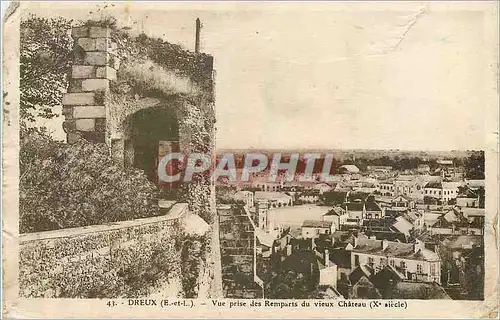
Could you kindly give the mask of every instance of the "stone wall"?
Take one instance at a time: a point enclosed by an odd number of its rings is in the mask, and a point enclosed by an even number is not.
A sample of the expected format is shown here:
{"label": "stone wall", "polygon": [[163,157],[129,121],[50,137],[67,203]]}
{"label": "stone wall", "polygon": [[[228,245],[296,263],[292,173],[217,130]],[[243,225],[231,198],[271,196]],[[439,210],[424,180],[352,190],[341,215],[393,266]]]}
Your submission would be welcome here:
{"label": "stone wall", "polygon": [[164,297],[174,297],[181,294],[180,280],[181,260],[180,256],[183,219],[189,216],[186,204],[182,203],[173,206],[166,215],[102,225],[26,234],[20,235],[20,274],[19,281],[21,297],[36,298],[99,298],[142,297],[160,292]]}
{"label": "stone wall", "polygon": [[[68,91],[63,97],[64,129],[67,134],[67,143],[72,143],[82,138],[92,141],[105,142],[110,148],[110,154],[124,163],[133,152],[133,148],[127,148],[122,126],[125,119],[134,113],[147,108],[167,107],[173,109],[179,122],[179,142],[183,153],[201,152],[214,155],[215,135],[215,117],[213,69],[213,57],[205,54],[193,53],[183,50],[178,46],[142,35],[134,38],[127,37],[114,27],[89,26],[73,28],[72,33],[75,43],[73,54],[73,63]],[[182,187],[183,201],[187,202],[191,212],[200,216],[212,227],[212,235],[207,235],[203,242],[207,244],[199,247],[206,248],[202,254],[202,268],[211,275],[199,285],[209,287],[210,296],[219,296],[218,290],[213,288],[220,287],[214,279],[220,278],[215,270],[220,269],[220,260],[218,256],[218,237],[214,235],[216,219],[214,188],[213,182],[200,174],[198,179]],[[172,92],[159,94],[158,90],[140,86],[134,90],[123,93],[114,90],[125,87],[132,88],[137,77],[128,80],[122,72],[139,58],[145,60],[151,60],[162,68],[181,76],[187,77],[200,88],[197,96],[187,96],[179,92]],[[161,81],[169,78],[161,76]],[[133,83],[123,83],[129,80]]]}
{"label": "stone wall", "polygon": [[231,206],[227,205],[218,207],[220,244],[222,267],[222,279],[223,283],[224,297],[229,298],[262,298],[262,289],[254,282],[254,230],[249,218],[243,208],[239,206]]}
{"label": "stone wall", "polygon": [[70,76],[68,92],[63,97],[63,112],[66,120],[63,125],[67,138],[68,143],[72,143],[83,137],[88,140],[105,142],[106,120],[106,107],[104,103],[105,94],[109,89],[109,81],[115,79],[120,62],[116,55],[116,45],[111,39],[111,29],[103,27],[88,27],[72,28],[72,36],[75,42],[73,53],[73,63]]}

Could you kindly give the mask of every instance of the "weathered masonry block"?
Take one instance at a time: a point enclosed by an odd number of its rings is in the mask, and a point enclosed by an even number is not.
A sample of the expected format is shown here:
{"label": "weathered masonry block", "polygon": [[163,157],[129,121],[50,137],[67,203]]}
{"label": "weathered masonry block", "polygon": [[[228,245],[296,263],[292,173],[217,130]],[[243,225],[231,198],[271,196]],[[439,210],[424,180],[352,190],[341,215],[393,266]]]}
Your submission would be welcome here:
{"label": "weathered masonry block", "polygon": [[94,98],[95,94],[93,93],[68,93],[63,96],[63,105],[93,105],[94,103]]}
{"label": "weathered masonry block", "polygon": [[75,106],[72,111],[72,116],[74,119],[89,118],[93,119],[96,118],[105,118],[106,114],[106,110],[105,106]]}
{"label": "weathered masonry block", "polygon": [[116,79],[120,61],[116,55],[117,45],[111,40],[111,29],[105,27],[85,26],[71,29],[74,42],[73,55],[74,59],[68,91],[63,97],[63,112],[65,119],[63,127],[67,135],[67,139],[70,144],[83,138],[102,142],[106,141],[106,106],[104,97],[109,90],[109,82]]}

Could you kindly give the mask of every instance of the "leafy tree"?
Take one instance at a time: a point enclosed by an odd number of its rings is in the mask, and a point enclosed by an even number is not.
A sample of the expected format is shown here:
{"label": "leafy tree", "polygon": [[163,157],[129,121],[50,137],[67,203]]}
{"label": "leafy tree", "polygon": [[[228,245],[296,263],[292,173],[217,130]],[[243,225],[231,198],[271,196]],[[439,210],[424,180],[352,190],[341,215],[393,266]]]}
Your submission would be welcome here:
{"label": "leafy tree", "polygon": [[485,158],[484,151],[477,151],[472,153],[469,157],[465,159],[464,163],[466,171],[466,179],[485,179]]}
{"label": "leafy tree", "polygon": [[266,293],[266,297],[276,299],[307,299],[316,289],[319,283],[319,269],[316,260],[315,254],[311,251],[296,251],[285,259],[282,263],[276,264],[275,269],[275,275],[269,283],[267,283]]}
{"label": "leafy tree", "polygon": [[73,42],[70,33],[72,21],[60,17],[56,18],[43,18],[32,15],[20,22],[20,113],[21,121],[35,122],[37,116],[49,119],[58,116],[52,111],[53,106],[61,105],[62,95],[68,85],[68,73],[70,68],[71,54]]}

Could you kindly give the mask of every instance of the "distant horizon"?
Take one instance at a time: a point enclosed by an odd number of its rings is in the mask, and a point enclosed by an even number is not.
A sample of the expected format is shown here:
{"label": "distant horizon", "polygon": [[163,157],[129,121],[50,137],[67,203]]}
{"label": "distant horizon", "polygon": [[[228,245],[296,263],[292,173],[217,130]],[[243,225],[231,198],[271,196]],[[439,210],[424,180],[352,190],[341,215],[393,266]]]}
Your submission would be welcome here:
{"label": "distant horizon", "polygon": [[297,149],[291,148],[216,148],[216,152],[237,151],[247,152],[248,151],[257,151],[280,152],[288,152],[286,153],[297,152],[299,153],[308,152],[372,152],[402,153],[462,153],[481,152],[485,152],[485,150],[474,149],[458,150],[435,150],[403,149],[381,149],[359,148],[295,148]]}

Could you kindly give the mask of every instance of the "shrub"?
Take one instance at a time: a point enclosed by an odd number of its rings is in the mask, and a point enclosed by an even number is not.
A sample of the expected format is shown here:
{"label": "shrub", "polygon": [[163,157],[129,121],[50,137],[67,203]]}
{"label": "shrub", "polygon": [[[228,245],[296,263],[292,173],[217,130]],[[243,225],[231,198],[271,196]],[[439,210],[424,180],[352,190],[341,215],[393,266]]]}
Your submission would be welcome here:
{"label": "shrub", "polygon": [[53,141],[48,135],[38,132],[31,132],[22,136],[20,151],[20,233],[43,231],[105,223],[158,215],[157,199],[158,191],[156,186],[148,180],[142,171],[132,168],[123,168],[113,162],[105,144],[88,142],[83,140],[71,145]]}
{"label": "shrub", "polygon": [[125,81],[135,86],[137,91],[142,93],[145,92],[151,93],[158,92],[163,96],[167,97],[171,95],[181,94],[190,96],[195,96],[199,94],[199,90],[191,82],[188,78],[180,76],[173,72],[166,69],[150,60],[145,59],[144,61],[130,61],[124,64],[119,70],[119,76],[121,81]]}

